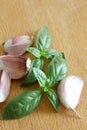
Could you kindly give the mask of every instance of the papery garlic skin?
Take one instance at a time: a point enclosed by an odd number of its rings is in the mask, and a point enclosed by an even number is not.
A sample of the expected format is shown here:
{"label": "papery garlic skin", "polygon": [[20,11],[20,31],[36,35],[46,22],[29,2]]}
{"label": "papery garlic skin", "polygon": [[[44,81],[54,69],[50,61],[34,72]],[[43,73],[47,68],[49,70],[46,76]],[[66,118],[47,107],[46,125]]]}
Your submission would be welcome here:
{"label": "papery garlic skin", "polygon": [[26,51],[27,48],[32,45],[33,41],[33,36],[29,36],[23,35],[25,36],[17,36],[11,39],[10,39],[3,44],[5,52],[10,55],[23,55]]}
{"label": "papery garlic skin", "polygon": [[83,87],[84,83],[84,82],[80,77],[76,76],[69,76],[67,77],[61,81],[58,87],[58,92],[57,90],[59,98],[61,103],[67,108],[69,109],[69,108],[74,110],[79,103]]}
{"label": "papery garlic skin", "polygon": [[0,71],[0,103],[4,102],[7,98],[9,94],[10,90],[11,79],[8,73],[9,72],[4,71]]}
{"label": "papery garlic skin", "polygon": [[29,70],[31,66],[31,62],[30,58],[27,58],[26,64],[27,70]]}
{"label": "papery garlic skin", "polygon": [[23,56],[19,56],[7,55],[2,55],[4,56],[0,56],[0,70],[4,70],[8,72],[12,80],[13,79],[19,79],[26,75],[29,70],[29,67],[27,67],[26,62],[27,64],[27,59],[29,62],[29,66],[31,65],[31,60],[30,59]]}

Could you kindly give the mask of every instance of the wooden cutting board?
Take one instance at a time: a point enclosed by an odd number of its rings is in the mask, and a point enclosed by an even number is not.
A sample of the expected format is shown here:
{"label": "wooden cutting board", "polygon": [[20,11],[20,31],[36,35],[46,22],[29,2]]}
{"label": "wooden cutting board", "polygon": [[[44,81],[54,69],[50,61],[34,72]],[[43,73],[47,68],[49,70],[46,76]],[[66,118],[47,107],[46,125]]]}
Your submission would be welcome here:
{"label": "wooden cutting board", "polygon": [[[69,75],[76,75],[80,76],[84,79],[85,83],[82,95],[82,99],[80,103],[76,109],[82,116],[82,119],[78,119],[75,114],[71,111],[65,109],[61,104],[60,110],[58,113],[54,110],[52,106],[46,97],[44,96],[40,105],[37,110],[30,115],[18,120],[8,121],[0,121],[0,130],[20,130],[18,129],[25,130],[87,130],[87,0],[0,0],[0,55],[4,55],[4,49],[3,51],[2,43],[12,37],[20,35],[29,35],[33,34],[35,38],[37,36],[36,35],[39,30],[43,25],[47,25],[51,34],[52,38],[52,48],[53,48],[60,52],[64,52],[68,62],[69,68],[68,76]],[[39,86],[37,83],[35,86],[26,88],[21,88],[20,85],[22,81],[23,80],[19,80],[15,81],[13,80],[11,84],[11,90],[8,98],[5,103],[0,104],[0,115],[8,102],[14,97],[27,90],[30,90],[38,88],[39,90]]]}

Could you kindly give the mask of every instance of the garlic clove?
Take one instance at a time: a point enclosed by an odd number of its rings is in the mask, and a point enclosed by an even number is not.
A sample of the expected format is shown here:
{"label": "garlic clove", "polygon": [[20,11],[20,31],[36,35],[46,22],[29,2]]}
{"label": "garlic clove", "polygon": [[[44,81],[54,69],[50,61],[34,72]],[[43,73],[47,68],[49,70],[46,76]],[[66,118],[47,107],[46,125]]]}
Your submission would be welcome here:
{"label": "garlic clove", "polygon": [[25,53],[27,48],[32,45],[33,41],[33,36],[28,36],[24,35],[26,36],[18,36],[8,40],[8,41],[5,42],[3,46],[4,46],[4,49],[7,54],[12,55],[21,55]]}
{"label": "garlic clove", "polygon": [[[61,81],[58,87],[58,92],[59,98],[62,104],[68,109],[70,108],[71,109],[76,113],[77,113],[75,110],[76,106],[79,104],[82,91],[84,83],[82,79],[80,77],[76,76],[69,76],[67,77]],[[79,113],[78,116],[80,117]]]}
{"label": "garlic clove", "polygon": [[0,70],[4,70],[7,71],[12,79],[17,79],[21,78],[26,75],[29,70],[29,67],[27,67],[26,62],[27,64],[27,59],[29,62],[29,66],[31,65],[31,61],[30,63],[31,60],[30,59],[23,56],[19,56],[7,55],[2,55],[4,56],[0,56]]}
{"label": "garlic clove", "polygon": [[9,94],[10,90],[10,87],[11,79],[9,75],[6,71],[0,71],[0,103],[4,102],[7,98]]}

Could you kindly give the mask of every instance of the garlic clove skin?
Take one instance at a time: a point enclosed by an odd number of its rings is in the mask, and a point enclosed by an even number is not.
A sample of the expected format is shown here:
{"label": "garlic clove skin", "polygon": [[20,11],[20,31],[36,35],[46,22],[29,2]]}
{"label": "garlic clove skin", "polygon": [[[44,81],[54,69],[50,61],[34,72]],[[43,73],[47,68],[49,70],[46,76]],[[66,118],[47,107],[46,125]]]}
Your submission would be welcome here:
{"label": "garlic clove skin", "polygon": [[7,98],[9,94],[10,90],[11,79],[9,75],[6,71],[0,71],[0,103],[4,102]]}
{"label": "garlic clove skin", "polygon": [[31,66],[31,62],[30,58],[27,58],[26,63],[27,70],[29,71],[29,70]]}
{"label": "garlic clove skin", "polygon": [[80,77],[76,76],[69,76],[67,77],[61,81],[58,87],[58,92],[57,90],[59,97],[60,101],[67,109],[71,108],[69,109],[75,110],[76,107],[79,103],[83,87],[84,83],[84,82]]}
{"label": "garlic clove skin", "polygon": [[9,55],[2,55],[4,56],[0,56],[0,70],[4,70],[8,72],[12,80],[13,79],[19,79],[23,77],[28,73],[30,65],[31,65],[31,60],[30,59],[23,56],[19,56]]}
{"label": "garlic clove skin", "polygon": [[23,55],[26,51],[27,48],[32,45],[33,41],[33,36],[29,36],[23,35],[25,36],[17,36],[11,39],[10,39],[3,44],[5,52],[10,55]]}

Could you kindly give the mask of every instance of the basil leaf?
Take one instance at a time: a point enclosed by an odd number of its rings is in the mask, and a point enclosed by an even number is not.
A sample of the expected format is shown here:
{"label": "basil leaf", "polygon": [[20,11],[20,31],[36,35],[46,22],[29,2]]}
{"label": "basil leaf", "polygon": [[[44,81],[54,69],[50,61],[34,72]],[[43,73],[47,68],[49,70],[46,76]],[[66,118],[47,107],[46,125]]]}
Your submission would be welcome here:
{"label": "basil leaf", "polygon": [[58,54],[60,55],[59,56],[65,59],[66,59],[64,53],[62,52]]}
{"label": "basil leaf", "polygon": [[27,51],[31,53],[36,57],[39,58],[41,57],[40,51],[37,49],[32,47],[28,47],[30,48],[27,48]]}
{"label": "basil leaf", "polygon": [[41,87],[44,88],[47,82],[47,78],[44,72],[37,68],[33,68],[33,70],[34,74],[38,81]]}
{"label": "basil leaf", "polygon": [[59,53],[55,50],[53,49],[50,50],[49,49],[46,53],[46,57],[47,59],[51,59],[57,54]]}
{"label": "basil leaf", "polygon": [[63,52],[59,53],[55,50],[51,49],[51,50],[44,51],[44,53],[42,50],[41,55],[41,57],[45,57],[44,58],[52,60],[53,57],[57,55],[58,55],[63,58],[65,59],[64,53]]}
{"label": "basil leaf", "polygon": [[32,65],[31,66],[28,74],[26,78],[21,85],[22,87],[29,86],[36,82],[37,79],[36,78],[33,71],[33,67],[37,67],[38,68],[43,69],[44,63],[45,62],[41,59],[36,59],[38,58],[34,59],[32,62]]}
{"label": "basil leaf", "polygon": [[5,108],[2,114],[2,118],[3,120],[16,119],[23,117],[33,112],[39,105],[41,101],[42,93],[40,90],[36,90],[34,91],[28,91],[21,94],[13,99]]}
{"label": "basil leaf", "polygon": [[47,73],[46,73],[48,80],[49,78],[50,87],[52,87],[56,85],[57,85],[57,83],[65,77],[67,73],[68,69],[68,65],[67,64],[66,59],[65,59],[60,55],[56,55],[52,60],[48,66]]}
{"label": "basil leaf", "polygon": [[37,36],[36,45],[37,49],[41,51],[44,51],[49,49],[51,44],[51,36],[49,32],[47,27],[45,26],[43,27],[42,27]]}
{"label": "basil leaf", "polygon": [[54,90],[50,89],[46,92],[46,94],[48,98],[52,104],[55,110],[58,111],[59,107],[59,101],[58,97],[55,92]]}

